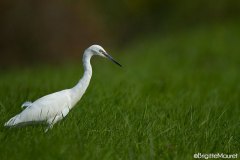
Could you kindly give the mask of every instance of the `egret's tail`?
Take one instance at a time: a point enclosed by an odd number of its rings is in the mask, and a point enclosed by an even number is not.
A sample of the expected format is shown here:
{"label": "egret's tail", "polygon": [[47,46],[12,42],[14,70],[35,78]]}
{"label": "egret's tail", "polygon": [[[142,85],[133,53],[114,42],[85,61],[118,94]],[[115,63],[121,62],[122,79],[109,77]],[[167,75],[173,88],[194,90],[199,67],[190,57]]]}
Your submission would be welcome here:
{"label": "egret's tail", "polygon": [[14,126],[18,124],[20,119],[19,120],[19,115],[17,115],[13,117],[3,125],[6,127],[9,127]]}

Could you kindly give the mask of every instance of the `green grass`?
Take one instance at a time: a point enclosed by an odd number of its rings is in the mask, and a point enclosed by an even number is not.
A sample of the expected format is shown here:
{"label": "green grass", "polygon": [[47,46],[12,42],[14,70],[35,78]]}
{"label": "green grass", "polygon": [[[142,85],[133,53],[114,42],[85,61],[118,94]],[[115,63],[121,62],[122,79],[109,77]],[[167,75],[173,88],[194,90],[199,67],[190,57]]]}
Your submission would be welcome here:
{"label": "green grass", "polygon": [[19,159],[34,159],[38,160],[51,159],[146,159],[192,159],[194,153],[240,153],[240,107],[240,44],[240,34],[239,25],[225,25],[212,27],[203,27],[175,34],[162,36],[156,35],[141,39],[122,51],[116,50],[112,53],[124,53],[115,56],[125,67],[120,68],[101,58],[93,58],[93,75],[91,83],[86,93],[77,105],[64,120],[54,126],[53,130],[44,133],[45,125],[40,125],[9,129],[3,127],[4,122],[17,113],[21,111],[20,105],[27,100],[34,100],[46,94],[73,86],[82,75],[82,65],[80,60],[75,64],[58,67],[37,67],[29,69],[0,72],[0,156],[0,160]]}

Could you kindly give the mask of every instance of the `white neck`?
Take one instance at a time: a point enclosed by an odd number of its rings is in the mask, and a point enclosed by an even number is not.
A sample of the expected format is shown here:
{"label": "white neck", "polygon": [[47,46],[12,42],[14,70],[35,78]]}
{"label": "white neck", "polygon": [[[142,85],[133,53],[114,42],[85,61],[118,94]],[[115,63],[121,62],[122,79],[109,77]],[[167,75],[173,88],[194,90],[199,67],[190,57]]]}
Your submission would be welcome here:
{"label": "white neck", "polygon": [[72,103],[71,107],[72,107],[79,101],[86,90],[90,82],[92,74],[92,69],[90,61],[92,56],[92,53],[87,50],[86,49],[83,55],[83,62],[84,72],[83,76],[79,81],[76,86],[74,86],[71,90],[71,95],[72,95],[71,99]]}

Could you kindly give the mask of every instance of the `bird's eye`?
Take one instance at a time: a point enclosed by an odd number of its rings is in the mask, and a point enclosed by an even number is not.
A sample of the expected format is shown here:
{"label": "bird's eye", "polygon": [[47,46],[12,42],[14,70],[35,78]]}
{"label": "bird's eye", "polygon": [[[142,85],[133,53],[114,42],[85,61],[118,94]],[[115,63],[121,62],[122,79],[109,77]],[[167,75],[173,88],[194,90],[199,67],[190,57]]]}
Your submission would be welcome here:
{"label": "bird's eye", "polygon": [[103,53],[103,50],[99,49],[99,52],[102,53]]}

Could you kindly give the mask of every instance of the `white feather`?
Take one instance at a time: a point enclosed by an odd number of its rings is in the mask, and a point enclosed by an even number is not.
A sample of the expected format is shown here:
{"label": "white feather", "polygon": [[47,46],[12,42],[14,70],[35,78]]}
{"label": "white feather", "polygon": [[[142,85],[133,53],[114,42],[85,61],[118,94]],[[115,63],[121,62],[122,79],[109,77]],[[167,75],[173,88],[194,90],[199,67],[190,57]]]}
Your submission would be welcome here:
{"label": "white feather", "polygon": [[22,108],[30,107],[32,104],[32,102],[28,101],[27,101],[23,103],[21,107]]}

